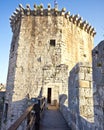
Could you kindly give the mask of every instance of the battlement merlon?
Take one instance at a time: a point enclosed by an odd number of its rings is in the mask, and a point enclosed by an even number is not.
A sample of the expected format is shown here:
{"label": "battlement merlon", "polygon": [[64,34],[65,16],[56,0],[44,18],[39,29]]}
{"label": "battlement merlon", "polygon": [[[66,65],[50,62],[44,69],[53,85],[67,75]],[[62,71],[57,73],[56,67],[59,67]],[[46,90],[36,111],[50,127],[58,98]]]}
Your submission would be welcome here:
{"label": "battlement merlon", "polygon": [[94,37],[96,33],[95,29],[86,21],[83,21],[82,17],[81,17],[78,15],[70,15],[70,12],[66,12],[66,9],[64,8],[63,7],[61,11],[57,10],[59,9],[55,7],[56,8],[52,9],[50,4],[48,4],[48,8],[46,9],[44,9],[43,4],[42,4],[38,6],[35,4],[34,3],[34,8],[33,10],[31,9],[29,4],[26,5],[26,8],[23,7],[22,4],[19,4],[19,8],[16,8],[16,9],[13,13],[10,18],[10,23],[13,31],[13,27],[17,21],[19,21],[22,17],[27,16],[31,16],[29,15],[34,16],[62,16],[64,17],[77,26],[88,33],[89,34]]}

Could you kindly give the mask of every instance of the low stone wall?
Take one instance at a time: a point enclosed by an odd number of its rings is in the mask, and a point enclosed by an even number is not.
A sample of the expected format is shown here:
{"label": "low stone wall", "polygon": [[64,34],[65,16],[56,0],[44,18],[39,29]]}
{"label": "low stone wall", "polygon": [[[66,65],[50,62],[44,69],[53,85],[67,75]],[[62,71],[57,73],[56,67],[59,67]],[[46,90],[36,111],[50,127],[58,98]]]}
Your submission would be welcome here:
{"label": "low stone wall", "polygon": [[94,93],[94,110],[95,124],[96,130],[104,130],[104,41],[100,42],[100,44],[97,44],[99,45],[95,47],[93,51],[93,77],[94,83],[93,85],[94,91],[93,95]]}
{"label": "low stone wall", "polygon": [[70,110],[67,106],[63,104],[63,106],[61,103],[60,108],[60,110],[62,114],[68,125],[70,128],[71,123],[70,125],[71,122],[70,121]]}
{"label": "low stone wall", "polygon": [[69,90],[68,96],[69,94],[68,100],[69,104],[67,108],[64,104],[62,104],[60,105],[60,109],[63,114],[63,115],[68,123],[68,124],[72,129],[73,130],[95,130],[94,125],[94,117],[93,102],[92,79],[92,69],[91,64],[87,63],[79,63],[74,67],[70,73],[69,81],[68,92]]}

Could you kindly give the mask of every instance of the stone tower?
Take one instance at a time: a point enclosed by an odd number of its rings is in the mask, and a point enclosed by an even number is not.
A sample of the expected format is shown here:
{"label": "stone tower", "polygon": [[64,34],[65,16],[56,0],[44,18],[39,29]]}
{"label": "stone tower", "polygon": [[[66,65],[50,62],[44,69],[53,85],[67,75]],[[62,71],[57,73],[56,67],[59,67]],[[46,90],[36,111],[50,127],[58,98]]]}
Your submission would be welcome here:
{"label": "stone tower", "polygon": [[27,106],[27,98],[35,97],[40,96],[45,96],[48,103],[54,104],[56,100],[59,103],[59,97],[63,94],[67,95],[68,91],[67,92],[68,86],[68,73],[78,62],[82,61],[91,62],[91,51],[93,47],[93,38],[95,34],[94,28],[91,27],[86,21],[82,21],[82,18],[77,15],[70,15],[70,12],[66,12],[66,10],[64,7],[60,12],[56,6],[53,10],[49,4],[47,9],[43,9],[43,5],[38,6],[34,5],[33,11],[28,4],[25,9],[21,4],[19,6],[10,18],[13,35],[11,45],[9,61],[9,65],[7,81],[6,95],[4,111],[6,114],[5,116],[7,124],[6,126],[7,128],[17,119]]}

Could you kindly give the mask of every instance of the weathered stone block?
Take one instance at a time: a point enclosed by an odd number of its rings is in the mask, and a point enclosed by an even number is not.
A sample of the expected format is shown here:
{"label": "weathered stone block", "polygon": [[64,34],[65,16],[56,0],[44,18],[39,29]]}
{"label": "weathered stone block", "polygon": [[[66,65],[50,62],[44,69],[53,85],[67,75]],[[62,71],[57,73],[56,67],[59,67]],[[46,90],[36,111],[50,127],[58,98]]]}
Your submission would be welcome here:
{"label": "weathered stone block", "polygon": [[85,80],[88,81],[92,81],[92,74],[88,74],[88,72],[85,76]]}
{"label": "weathered stone block", "polygon": [[80,80],[79,81],[79,87],[85,88],[89,88],[90,87],[89,82],[90,81]]}
{"label": "weathered stone block", "polygon": [[79,88],[79,92],[80,96],[83,96],[88,98],[89,97],[93,98],[92,97],[92,93],[93,95],[92,89],[86,88]]}
{"label": "weathered stone block", "polygon": [[85,76],[85,74],[83,73],[79,73],[78,77],[80,81],[81,80],[84,80]]}

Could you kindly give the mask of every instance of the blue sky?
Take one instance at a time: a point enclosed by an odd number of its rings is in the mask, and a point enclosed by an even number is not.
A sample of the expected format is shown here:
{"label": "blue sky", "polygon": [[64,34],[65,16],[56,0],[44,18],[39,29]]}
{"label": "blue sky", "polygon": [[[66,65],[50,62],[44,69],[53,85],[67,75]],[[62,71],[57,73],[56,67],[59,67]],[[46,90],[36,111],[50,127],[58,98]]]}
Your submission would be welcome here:
{"label": "blue sky", "polygon": [[[13,12],[20,2],[25,8],[26,4],[30,4],[30,5],[32,9],[35,2],[38,5],[42,3],[43,3],[45,9],[46,7],[47,9],[47,4],[50,3],[53,8],[54,6],[54,0],[9,0],[11,1],[4,0],[0,0],[0,36],[0,83],[6,83],[7,73],[8,69],[9,53],[12,36],[12,32],[10,27],[9,20],[10,17]],[[88,21],[93,27],[95,27],[97,33],[94,39],[94,45],[96,46],[100,41],[104,39],[104,4],[104,0],[57,0],[59,9],[60,9],[64,7],[68,10],[66,11],[70,11],[71,14],[78,14],[83,17],[83,19]]]}

